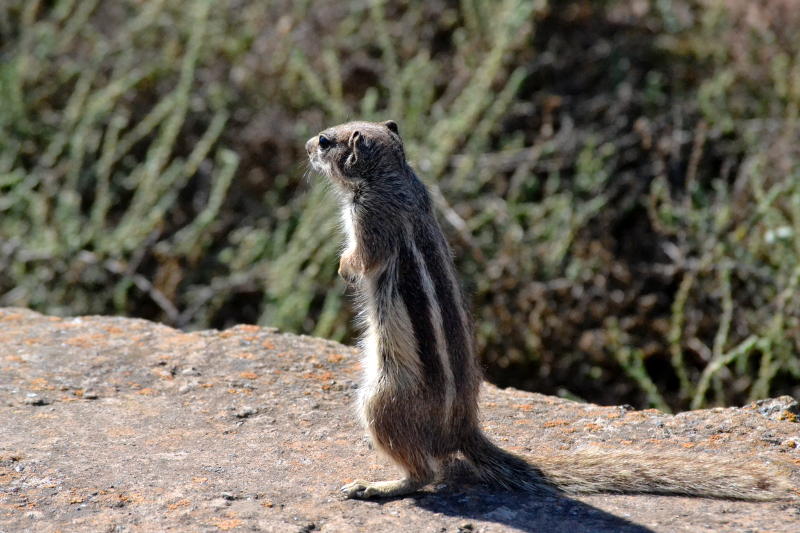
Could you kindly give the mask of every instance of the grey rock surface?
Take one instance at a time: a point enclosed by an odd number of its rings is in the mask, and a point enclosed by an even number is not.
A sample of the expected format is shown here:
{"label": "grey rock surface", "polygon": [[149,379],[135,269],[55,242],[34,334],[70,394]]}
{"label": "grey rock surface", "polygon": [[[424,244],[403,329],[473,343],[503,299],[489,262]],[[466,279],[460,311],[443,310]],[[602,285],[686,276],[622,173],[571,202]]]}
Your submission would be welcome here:
{"label": "grey rock surface", "polygon": [[[354,349],[331,342],[246,325],[227,330],[186,333],[142,320],[107,317],[55,318],[20,309],[0,309],[0,532],[33,531],[475,531],[609,532],[800,531],[800,505],[795,501],[756,503],[642,495],[604,495],[538,498],[486,488],[456,464],[445,480],[411,497],[381,502],[346,501],[338,491],[339,485],[357,478],[387,479],[398,475],[389,462],[370,451],[351,409],[360,367]],[[630,446],[659,450],[682,448],[697,454],[730,454],[752,463],[775,462],[794,469],[792,480],[800,487],[800,428],[796,401],[785,396],[740,408],[711,409],[670,416],[657,411],[598,406],[486,385],[481,398],[485,430],[504,447],[534,458],[537,453],[591,446],[612,448]]]}

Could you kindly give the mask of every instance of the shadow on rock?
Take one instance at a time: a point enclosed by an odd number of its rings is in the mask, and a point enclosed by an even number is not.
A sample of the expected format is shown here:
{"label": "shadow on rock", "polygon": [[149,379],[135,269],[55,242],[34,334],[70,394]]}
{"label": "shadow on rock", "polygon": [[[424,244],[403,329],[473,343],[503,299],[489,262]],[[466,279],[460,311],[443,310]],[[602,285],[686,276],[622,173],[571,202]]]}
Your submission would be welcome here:
{"label": "shadow on rock", "polygon": [[607,532],[646,533],[652,530],[562,494],[539,496],[488,487],[476,481],[475,477],[469,473],[464,465],[457,464],[450,468],[444,482],[446,486],[433,493],[422,493],[415,498],[416,504],[421,508],[448,516],[461,517],[466,520],[458,531],[470,531],[474,528],[468,524],[470,519],[490,521],[531,533],[545,531],[554,533]]}

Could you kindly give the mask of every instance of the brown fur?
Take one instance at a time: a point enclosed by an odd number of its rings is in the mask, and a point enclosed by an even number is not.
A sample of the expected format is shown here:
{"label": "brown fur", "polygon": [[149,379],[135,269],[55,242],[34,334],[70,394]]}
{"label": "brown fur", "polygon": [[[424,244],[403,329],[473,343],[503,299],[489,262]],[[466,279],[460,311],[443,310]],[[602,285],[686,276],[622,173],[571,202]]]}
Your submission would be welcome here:
{"label": "brown fur", "polygon": [[537,457],[530,463],[496,446],[482,432],[478,423],[478,392],[482,376],[474,354],[472,328],[446,240],[434,215],[431,200],[422,182],[408,165],[396,122],[381,123],[353,122],[329,128],[305,144],[313,167],[331,180],[340,198],[346,245],[340,259],[339,273],[357,288],[365,335],[362,343],[365,373],[359,396],[359,413],[374,445],[402,468],[405,479],[383,482],[356,481],[342,488],[352,498],[397,496],[413,492],[433,480],[441,463],[460,451],[484,479],[503,487],[541,493],[557,490],[572,492],[650,492],[747,499],[785,498],[790,484],[777,468],[745,464],[745,459],[737,461],[682,453],[650,455],[640,451],[589,451]]}

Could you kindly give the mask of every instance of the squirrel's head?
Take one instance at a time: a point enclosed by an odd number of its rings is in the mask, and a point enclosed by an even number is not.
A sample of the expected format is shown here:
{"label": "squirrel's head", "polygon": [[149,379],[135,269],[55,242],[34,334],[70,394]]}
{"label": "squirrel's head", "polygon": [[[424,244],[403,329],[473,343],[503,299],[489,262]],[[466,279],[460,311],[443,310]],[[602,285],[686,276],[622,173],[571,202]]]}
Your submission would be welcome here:
{"label": "squirrel's head", "polygon": [[351,122],[329,128],[307,141],[306,148],[311,163],[315,170],[325,175],[336,184],[345,188],[358,188],[369,182],[405,169],[405,157],[397,123],[391,120],[383,122]]}

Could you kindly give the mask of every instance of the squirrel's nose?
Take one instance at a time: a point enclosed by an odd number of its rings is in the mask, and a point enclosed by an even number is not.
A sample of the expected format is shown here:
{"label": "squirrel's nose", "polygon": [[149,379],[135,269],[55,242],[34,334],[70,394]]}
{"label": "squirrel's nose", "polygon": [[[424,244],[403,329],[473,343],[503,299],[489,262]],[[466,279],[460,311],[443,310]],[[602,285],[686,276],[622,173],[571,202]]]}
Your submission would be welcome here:
{"label": "squirrel's nose", "polygon": [[317,137],[316,136],[311,138],[306,142],[305,147],[308,154],[310,155],[314,149],[317,141]]}

